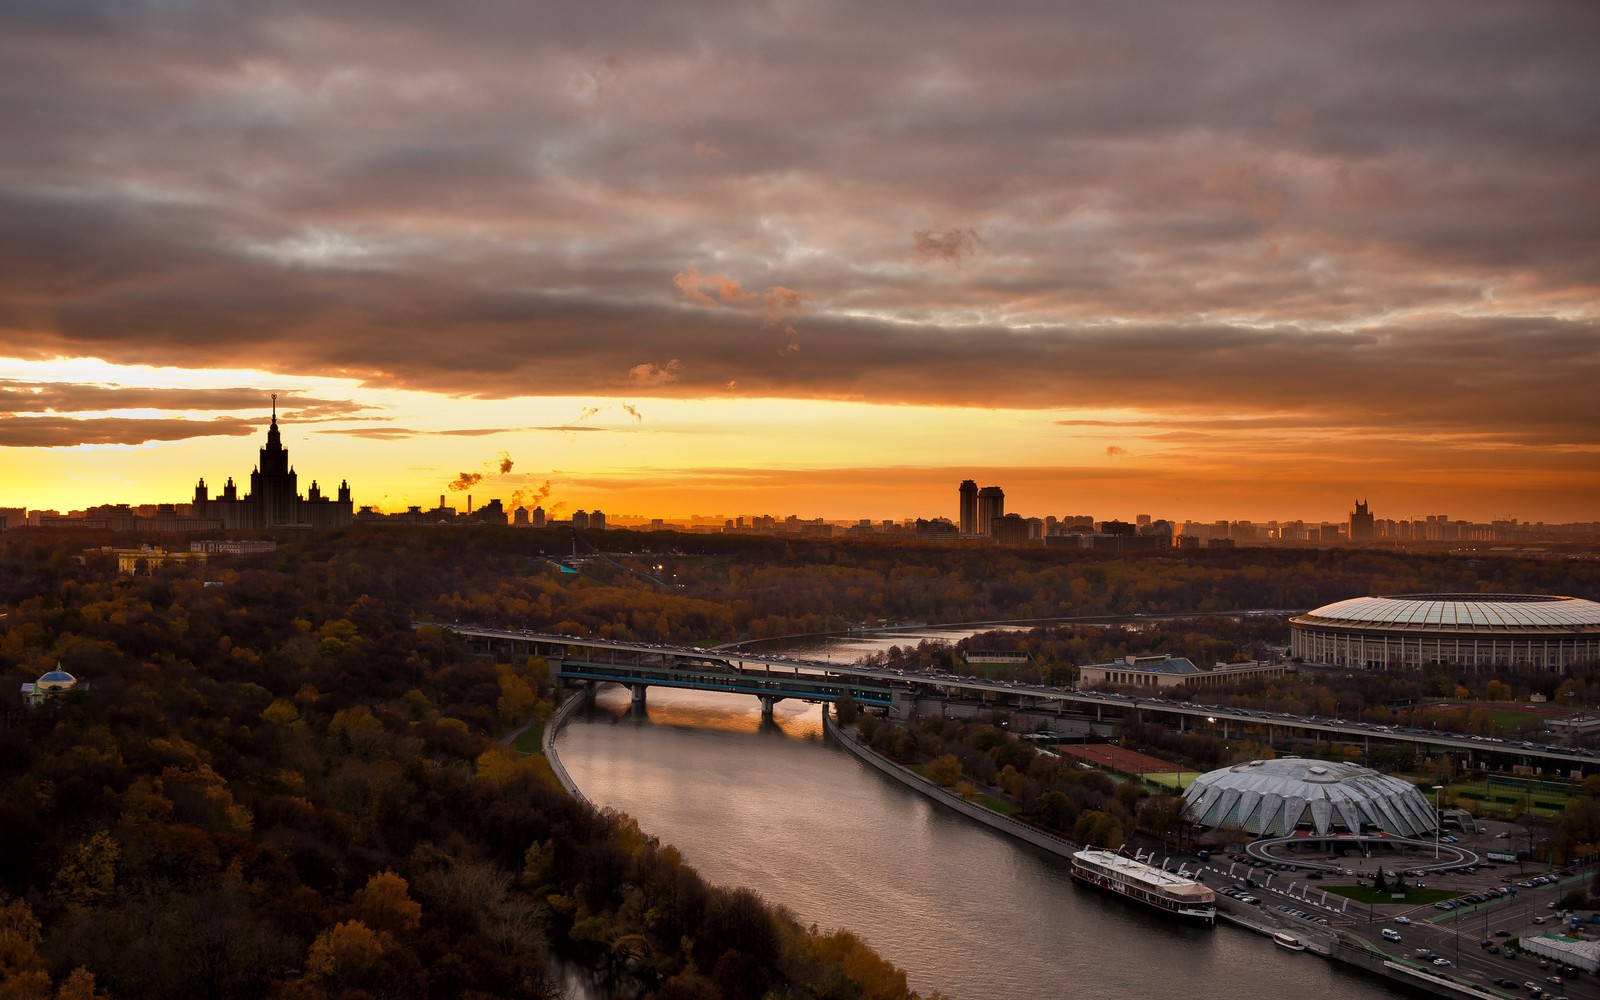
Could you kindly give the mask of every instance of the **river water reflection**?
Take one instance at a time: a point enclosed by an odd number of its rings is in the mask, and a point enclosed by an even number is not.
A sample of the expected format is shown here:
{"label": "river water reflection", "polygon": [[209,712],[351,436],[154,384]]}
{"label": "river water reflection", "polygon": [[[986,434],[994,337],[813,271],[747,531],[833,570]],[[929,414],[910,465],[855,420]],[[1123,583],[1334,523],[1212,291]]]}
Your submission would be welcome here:
{"label": "river water reflection", "polygon": [[1179,925],[1071,884],[1065,861],[1043,854],[940,808],[871,769],[822,737],[819,706],[779,702],[773,722],[762,724],[755,698],[651,688],[645,716],[631,714],[625,689],[602,689],[593,714],[576,714],[557,738],[563,763],[591,801],[627,812],[715,883],[748,885],[808,923],[852,929],[909,973],[913,987],[967,1000],[1034,1000],[1041,997],[1112,998],[1152,995],[1298,1000],[1308,996],[1379,1000],[1405,994],[1319,958],[1277,950],[1268,939],[1223,926],[1213,931]]}

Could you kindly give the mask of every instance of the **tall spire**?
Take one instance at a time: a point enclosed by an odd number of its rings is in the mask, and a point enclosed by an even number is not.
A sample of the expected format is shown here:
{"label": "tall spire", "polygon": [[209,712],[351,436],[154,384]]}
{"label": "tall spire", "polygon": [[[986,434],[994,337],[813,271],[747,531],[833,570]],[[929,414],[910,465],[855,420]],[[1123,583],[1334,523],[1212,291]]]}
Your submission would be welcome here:
{"label": "tall spire", "polygon": [[266,475],[283,475],[289,473],[288,455],[281,442],[281,435],[276,419],[276,403],[277,393],[272,393],[272,417],[268,432],[266,446],[260,450],[259,472]]}

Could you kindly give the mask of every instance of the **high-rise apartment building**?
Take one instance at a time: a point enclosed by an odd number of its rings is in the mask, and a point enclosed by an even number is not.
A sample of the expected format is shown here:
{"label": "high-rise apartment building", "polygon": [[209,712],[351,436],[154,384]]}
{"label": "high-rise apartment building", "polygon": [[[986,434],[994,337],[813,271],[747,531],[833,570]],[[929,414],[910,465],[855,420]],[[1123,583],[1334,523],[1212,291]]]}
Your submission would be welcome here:
{"label": "high-rise apartment building", "polygon": [[959,489],[959,514],[958,521],[959,533],[963,535],[974,535],[979,533],[978,524],[978,496],[979,490],[975,481],[968,479],[961,483]]}
{"label": "high-rise apartment building", "polygon": [[990,486],[979,490],[977,500],[976,534],[987,536],[992,535],[994,522],[1005,515],[1004,504],[1004,492],[1000,487]]}

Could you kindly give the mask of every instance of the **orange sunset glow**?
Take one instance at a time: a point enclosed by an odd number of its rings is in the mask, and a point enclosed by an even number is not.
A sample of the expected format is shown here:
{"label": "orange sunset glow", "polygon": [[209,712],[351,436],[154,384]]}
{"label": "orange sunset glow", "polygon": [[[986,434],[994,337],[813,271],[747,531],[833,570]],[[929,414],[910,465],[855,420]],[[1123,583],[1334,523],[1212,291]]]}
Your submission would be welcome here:
{"label": "orange sunset glow", "polygon": [[610,9],[313,7],[191,5],[0,14],[0,87],[20,113],[0,120],[0,506],[72,510],[103,503],[187,502],[198,479],[248,478],[273,405],[302,485],[350,483],[357,506],[431,505],[467,476],[473,497],[629,516],[954,517],[960,479],[1004,486],[1007,509],[1031,516],[1342,519],[1359,497],[1383,516],[1600,520],[1600,281],[1594,9],[1584,4],[1400,3],[1352,9],[1162,3],[1146,11],[1054,5],[999,19],[979,8],[646,6],[623,18]]}

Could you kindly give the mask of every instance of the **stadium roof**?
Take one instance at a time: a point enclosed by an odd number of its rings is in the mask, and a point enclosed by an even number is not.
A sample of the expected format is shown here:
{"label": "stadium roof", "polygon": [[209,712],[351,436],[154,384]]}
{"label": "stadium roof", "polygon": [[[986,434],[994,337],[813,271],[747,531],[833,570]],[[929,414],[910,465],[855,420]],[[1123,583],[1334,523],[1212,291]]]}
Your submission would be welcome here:
{"label": "stadium roof", "polygon": [[1185,793],[1186,810],[1191,819],[1205,827],[1235,826],[1256,835],[1286,835],[1301,827],[1321,836],[1342,829],[1353,834],[1373,827],[1398,836],[1413,837],[1431,833],[1435,827],[1432,803],[1411,783],[1354,764],[1295,758],[1253,761],[1209,772],[1196,780]]}
{"label": "stadium roof", "polygon": [[1526,595],[1426,594],[1383,597],[1360,597],[1327,605],[1293,619],[1298,622],[1343,625],[1464,630],[1586,630],[1600,627],[1600,603],[1573,597]]}

